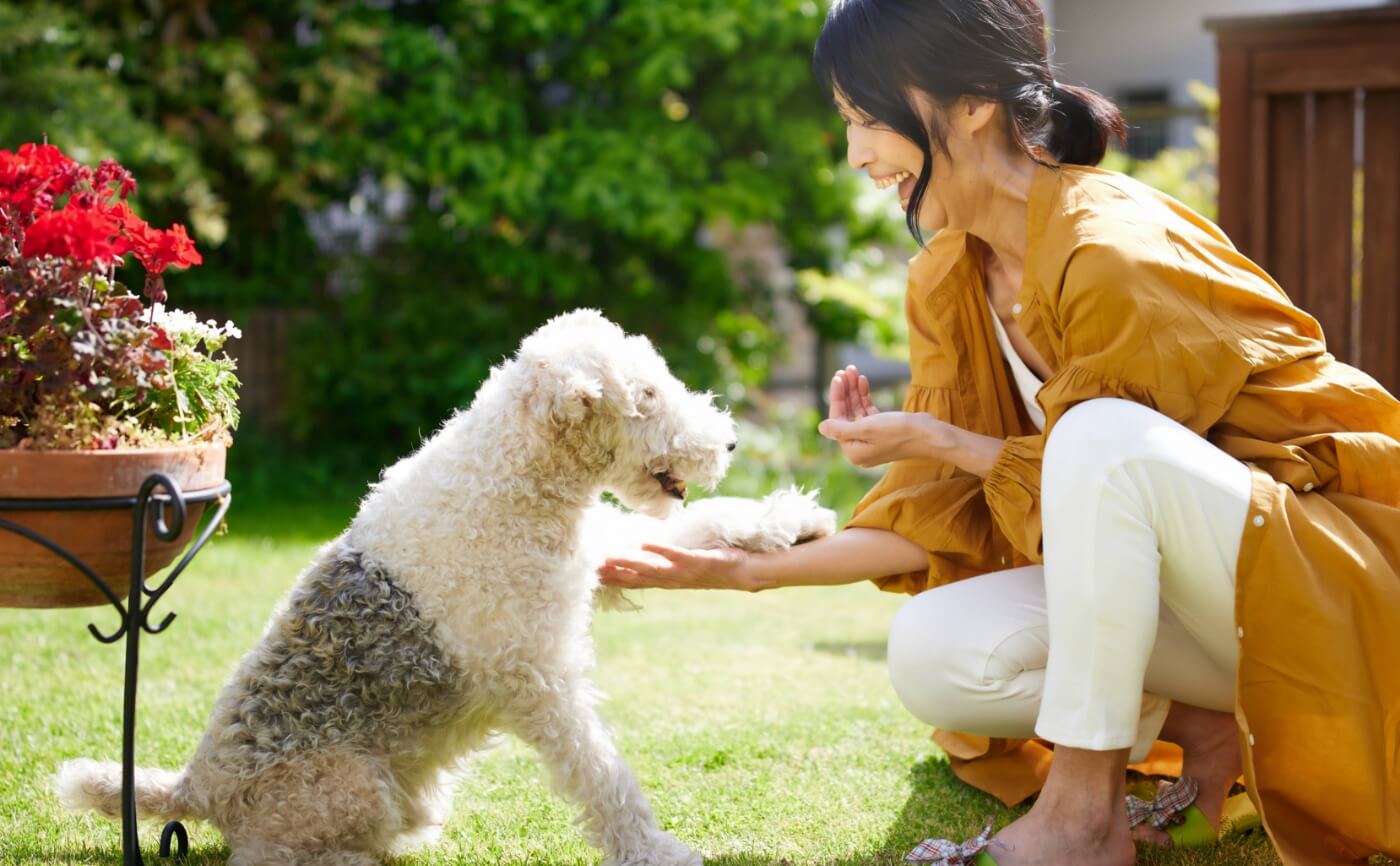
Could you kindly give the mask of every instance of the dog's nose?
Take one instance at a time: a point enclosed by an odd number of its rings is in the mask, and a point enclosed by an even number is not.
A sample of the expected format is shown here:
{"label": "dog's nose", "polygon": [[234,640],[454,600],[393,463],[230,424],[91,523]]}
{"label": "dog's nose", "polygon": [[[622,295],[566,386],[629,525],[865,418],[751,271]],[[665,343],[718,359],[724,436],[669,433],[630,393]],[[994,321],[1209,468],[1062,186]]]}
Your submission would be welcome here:
{"label": "dog's nose", "polygon": [[737,448],[737,442],[730,442],[727,446],[727,451],[732,452]]}

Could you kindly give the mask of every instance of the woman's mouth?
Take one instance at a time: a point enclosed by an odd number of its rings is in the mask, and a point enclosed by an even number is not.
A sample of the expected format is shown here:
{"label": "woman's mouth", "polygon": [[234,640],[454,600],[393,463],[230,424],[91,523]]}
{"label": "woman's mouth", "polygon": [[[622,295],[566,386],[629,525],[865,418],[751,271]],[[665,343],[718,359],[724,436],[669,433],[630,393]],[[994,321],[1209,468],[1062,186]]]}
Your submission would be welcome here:
{"label": "woman's mouth", "polygon": [[907,211],[910,198],[917,183],[917,177],[908,172],[902,172],[903,176],[898,185],[898,192],[901,208]]}
{"label": "woman's mouth", "polygon": [[902,171],[872,179],[877,189],[886,189],[892,185],[902,183],[912,175],[906,171]]}

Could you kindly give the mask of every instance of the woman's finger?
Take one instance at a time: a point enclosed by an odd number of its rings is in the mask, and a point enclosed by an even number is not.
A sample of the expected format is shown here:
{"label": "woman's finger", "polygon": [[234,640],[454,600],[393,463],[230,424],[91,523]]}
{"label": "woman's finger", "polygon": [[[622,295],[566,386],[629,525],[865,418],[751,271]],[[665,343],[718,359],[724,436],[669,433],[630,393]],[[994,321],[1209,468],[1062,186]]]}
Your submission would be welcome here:
{"label": "woman's finger", "polygon": [[690,551],[658,544],[648,543],[642,544],[642,550],[647,552],[654,553],[664,557],[671,563],[678,563],[692,558]]}
{"label": "woman's finger", "polygon": [[619,568],[628,570],[641,575],[652,575],[662,573],[671,569],[672,563],[663,559],[659,561],[655,560],[641,559],[622,557],[610,557],[603,563],[602,568]]}
{"label": "woman's finger", "polygon": [[597,570],[600,582],[606,585],[627,588],[642,588],[637,584],[640,577],[635,571],[619,567],[604,565]]}
{"label": "woman's finger", "polygon": [[849,414],[849,405],[843,372],[838,371],[832,378],[829,395],[829,418],[836,419],[846,419]]}
{"label": "woman's finger", "polygon": [[879,411],[874,406],[871,397],[869,380],[865,375],[861,375],[858,380],[860,401],[866,415],[873,415]]}
{"label": "woman's finger", "polygon": [[865,416],[864,409],[860,399],[858,382],[859,376],[857,368],[853,365],[848,365],[842,372],[847,394],[849,409],[847,417],[852,420],[857,420]]}

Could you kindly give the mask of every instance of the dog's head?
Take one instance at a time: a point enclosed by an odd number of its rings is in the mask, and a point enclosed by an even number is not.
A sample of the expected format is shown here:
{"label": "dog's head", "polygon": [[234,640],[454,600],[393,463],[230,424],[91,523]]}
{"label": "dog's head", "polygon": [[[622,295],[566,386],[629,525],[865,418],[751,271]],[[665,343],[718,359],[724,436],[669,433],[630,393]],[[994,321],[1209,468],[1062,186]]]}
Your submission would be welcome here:
{"label": "dog's head", "polygon": [[692,392],[670,373],[664,361],[645,337],[630,335],[595,311],[584,309],[557,316],[525,339],[517,359],[527,376],[525,399],[536,424],[547,427],[558,447],[567,450],[569,458],[595,475],[597,482],[630,508],[659,517],[667,516],[686,497],[687,485],[714,486],[726,474],[737,431],[728,413],[714,406],[712,394]]}

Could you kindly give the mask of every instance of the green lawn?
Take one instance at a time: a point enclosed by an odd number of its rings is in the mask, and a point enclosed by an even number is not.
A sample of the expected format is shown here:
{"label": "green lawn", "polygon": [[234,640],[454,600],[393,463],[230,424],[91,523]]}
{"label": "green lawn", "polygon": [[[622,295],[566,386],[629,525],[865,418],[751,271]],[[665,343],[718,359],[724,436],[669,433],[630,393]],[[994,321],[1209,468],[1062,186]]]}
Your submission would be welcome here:
{"label": "green lawn", "polygon": [[[641,613],[604,613],[597,618],[598,681],[609,697],[603,709],[663,824],[716,864],[898,863],[907,849],[929,834],[966,838],[992,813],[1002,825],[1014,814],[956,781],[925,728],[905,713],[888,685],[883,664],[885,627],[901,599],[863,585],[765,594],[643,594]],[[112,626],[112,611],[0,611],[0,640],[8,650],[0,683],[0,863],[119,863],[120,833],[117,823],[60,811],[47,782],[61,760],[79,756],[119,758],[122,651],[89,638],[84,625]],[[194,747],[222,678],[256,638],[272,607],[310,556],[318,537],[340,525],[346,509],[309,512],[287,505],[278,510],[234,501],[229,535],[216,539],[161,603],[180,616],[165,634],[144,637],[137,747],[139,764],[178,767]],[[534,754],[510,740],[477,760],[475,773],[461,787],[447,835],[436,849],[397,861],[404,864],[595,863],[599,858],[571,825],[572,808],[550,794]],[[1261,833],[1202,852],[1145,852],[1139,862],[1150,864],[1278,864]],[[222,863],[228,853],[216,831],[191,823],[191,863]],[[158,828],[150,824],[142,834],[148,862],[153,862]]]}

